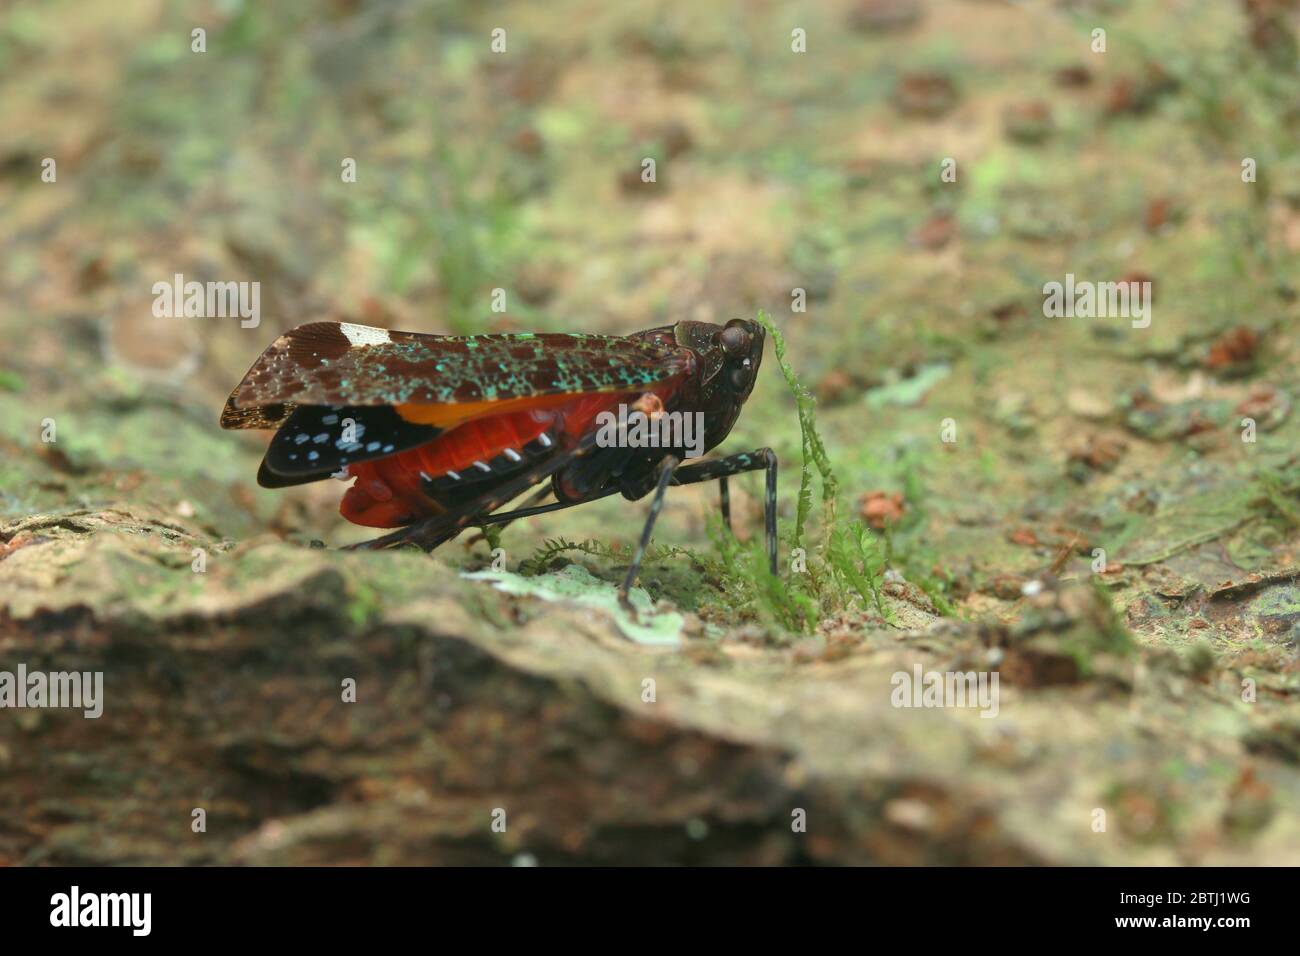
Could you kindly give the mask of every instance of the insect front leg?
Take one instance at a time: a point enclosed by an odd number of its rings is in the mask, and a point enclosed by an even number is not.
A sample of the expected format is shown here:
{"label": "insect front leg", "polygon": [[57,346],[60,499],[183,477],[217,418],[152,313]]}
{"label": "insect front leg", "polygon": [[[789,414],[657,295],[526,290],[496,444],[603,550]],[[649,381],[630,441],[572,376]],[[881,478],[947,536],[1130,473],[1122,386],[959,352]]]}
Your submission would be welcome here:
{"label": "insect front leg", "polygon": [[662,460],[660,474],[656,484],[647,519],[634,555],[619,593],[619,601],[627,610],[632,611],[628,594],[637,576],[655,524],[662,505],[666,490],[682,460],[673,455],[668,455]]}
{"label": "insect front leg", "polygon": [[723,522],[728,532],[732,531],[728,477],[723,475],[719,480],[719,488],[720,508]]}
{"label": "insect front leg", "polygon": [[683,485],[718,479],[721,484],[721,500],[724,520],[730,530],[729,497],[726,480],[731,476],[764,468],[766,473],[765,490],[765,534],[770,570],[773,575],[777,574],[776,485],[778,463],[775,455],[770,448],[762,448],[750,453],[738,454],[719,459],[688,463],[677,469],[672,481],[673,485]]}

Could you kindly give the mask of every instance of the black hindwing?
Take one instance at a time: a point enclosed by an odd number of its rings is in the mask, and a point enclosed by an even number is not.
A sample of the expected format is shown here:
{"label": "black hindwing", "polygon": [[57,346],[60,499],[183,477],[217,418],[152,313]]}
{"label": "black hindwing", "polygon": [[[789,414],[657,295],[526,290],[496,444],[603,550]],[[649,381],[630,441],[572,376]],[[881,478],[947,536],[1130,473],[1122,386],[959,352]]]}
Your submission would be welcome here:
{"label": "black hindwing", "polygon": [[384,457],[431,441],[444,431],[436,426],[406,422],[389,406],[297,406],[272,439],[258,473],[258,482],[262,487],[273,488],[309,483],[329,477],[350,464]]}

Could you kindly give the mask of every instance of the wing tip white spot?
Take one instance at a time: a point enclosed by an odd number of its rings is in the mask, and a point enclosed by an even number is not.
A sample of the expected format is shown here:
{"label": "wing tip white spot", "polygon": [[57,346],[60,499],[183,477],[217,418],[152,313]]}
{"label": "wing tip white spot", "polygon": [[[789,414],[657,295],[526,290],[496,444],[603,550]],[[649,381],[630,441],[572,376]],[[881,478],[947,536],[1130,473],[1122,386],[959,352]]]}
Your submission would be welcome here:
{"label": "wing tip white spot", "polygon": [[348,323],[339,323],[339,330],[347,339],[352,347],[365,347],[384,344],[391,342],[389,331],[385,329]]}

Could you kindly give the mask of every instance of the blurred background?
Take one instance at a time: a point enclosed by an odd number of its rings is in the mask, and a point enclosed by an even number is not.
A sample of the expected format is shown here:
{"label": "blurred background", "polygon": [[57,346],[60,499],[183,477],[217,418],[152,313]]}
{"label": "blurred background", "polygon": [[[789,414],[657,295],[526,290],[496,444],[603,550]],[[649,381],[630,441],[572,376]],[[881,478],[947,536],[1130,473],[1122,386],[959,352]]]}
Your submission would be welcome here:
{"label": "blurred background", "polygon": [[[430,333],[638,330],[683,319],[721,321],[766,310],[784,334],[792,367],[817,398],[817,422],[838,481],[839,519],[863,521],[888,555],[891,611],[833,600],[801,628],[736,598],[707,527],[717,501],[713,487],[674,490],[655,538],[691,553],[652,561],[641,581],[688,613],[688,643],[727,675],[735,654],[776,681],[807,664],[785,702],[801,733],[720,706],[683,720],[694,762],[728,785],[725,811],[667,770],[660,818],[611,815],[608,827],[662,827],[671,840],[621,843],[590,822],[480,846],[464,827],[413,839],[410,828],[346,816],[368,801],[405,808],[413,782],[397,771],[342,770],[304,742],[270,744],[195,720],[190,744],[231,770],[225,839],[178,851],[141,820],[106,826],[101,793],[68,764],[50,780],[80,812],[11,807],[8,861],[475,861],[550,851],[564,859],[742,862],[1296,862],[1300,743],[1295,653],[1300,595],[1293,582],[1300,514],[1295,375],[1300,247],[1300,105],[1296,4],[1287,0],[1043,0],[852,0],[710,3],[211,2],[10,0],[0,11],[0,535],[9,639],[161,641],[175,681],[200,672],[174,641],[262,641],[243,624],[273,604],[302,613],[270,620],[286,640],[304,620],[345,642],[382,630],[401,673],[408,621],[385,615],[439,589],[396,583],[390,563],[369,580],[304,545],[369,537],[337,516],[338,482],[268,492],[253,480],[267,436],[216,428],[224,397],[279,331],[324,318]],[[863,654],[885,673],[922,653],[960,664],[1019,639],[980,632],[977,620],[1024,635],[1080,632],[1082,642],[1014,654],[1003,679],[1025,688],[1023,724],[993,740],[977,720],[948,731],[863,704]],[[793,520],[802,446],[796,406],[772,356],[724,452],[771,445],[782,458],[782,530]],[[513,568],[551,537],[625,546],[639,533],[644,507],[613,500],[512,526],[501,540]],[[179,272],[189,281],[259,281],[262,321],[154,317],[152,285]],[[1091,281],[1152,283],[1150,328],[1119,318],[1045,318],[1042,287],[1069,274]],[[789,813],[771,794],[814,790],[819,770],[847,775],[810,799],[841,821],[829,843],[772,844],[756,830]],[[510,647],[546,647],[553,627],[444,577],[457,606]],[[158,567],[187,569],[192,545],[248,564],[221,585],[159,591]],[[737,535],[761,537],[761,478],[732,483]],[[489,549],[465,536],[436,555],[438,568],[482,567]],[[268,822],[321,809],[299,854]],[[566,653],[608,675],[619,669],[572,648],[530,665],[497,649],[491,658],[540,674]],[[51,750],[20,733],[2,754],[33,773]],[[1132,644],[1115,674],[1090,664],[1115,631]],[[1098,805],[1129,821],[1103,841],[1080,819]],[[620,727],[644,767],[665,731]],[[331,741],[372,750],[388,713]],[[540,765],[491,784],[522,794],[550,779]],[[735,697],[762,711],[778,692],[743,676]],[[139,769],[126,788],[165,806],[167,787]],[[1048,575],[1078,588],[1030,601],[1023,585]],[[305,579],[347,592],[323,610],[303,596]],[[281,593],[256,588],[310,557]],[[68,723],[66,748],[104,756]],[[591,553],[594,573],[617,581],[617,561]],[[953,627],[906,647],[889,634]],[[639,664],[603,643],[635,688]],[[1134,691],[1133,666],[1169,674]],[[1238,702],[1243,678],[1259,683],[1261,704]],[[300,729],[303,710],[266,719]],[[120,759],[150,761],[123,738]]]}
{"label": "blurred background", "polygon": [[[685,318],[720,320],[766,308],[784,328],[796,367],[823,401],[822,421],[847,490],[903,490],[906,470],[924,473],[936,504],[996,513],[1010,483],[1058,496],[1080,490],[1063,473],[1119,454],[1105,436],[1066,463],[1083,419],[1103,418],[1138,385],[1185,383],[1195,367],[1210,372],[1293,315],[1297,172],[1294,18],[1285,3],[1010,3],[870,0],[823,4],[484,5],[444,3],[234,3],[9,4],[0,45],[4,79],[5,369],[16,408],[42,400],[76,420],[59,445],[74,460],[84,455],[209,486],[188,499],[230,533],[262,524],[272,506],[281,522],[331,530],[337,486],[251,495],[260,514],[247,525],[228,488],[247,485],[264,436],[224,436],[209,426],[225,395],[279,330],[324,317],[427,332],[530,330],[627,332]],[[1041,287],[1069,272],[1098,281],[1150,278],[1159,308],[1151,329],[1130,332],[1121,321],[1044,321]],[[260,281],[262,323],[154,318],[152,284],[180,272],[190,281]],[[737,449],[784,438],[785,459],[799,449],[785,390],[770,367],[734,436]],[[958,469],[934,435],[947,416],[963,424],[969,456]],[[1132,448],[1144,471],[1183,455],[1161,442]],[[30,415],[5,414],[11,440],[31,439]],[[1257,160],[1258,182],[1242,183],[1242,158]],[[58,182],[40,181],[43,158],[56,159]],[[58,489],[24,503],[37,508],[60,502]],[[1104,23],[1106,52],[1094,54],[1092,30]],[[642,182],[642,159],[656,160],[656,183]],[[507,312],[492,311],[492,289],[505,289]],[[206,53],[192,52],[193,28],[204,28]],[[576,512],[547,520],[551,528],[585,520]],[[491,52],[496,27],[505,29],[506,53]],[[346,158],[356,160],[356,183],[342,181]],[[955,183],[941,179],[944,159],[953,159]],[[1250,388],[1219,392],[1231,406]],[[791,311],[798,288],[808,311]]]}

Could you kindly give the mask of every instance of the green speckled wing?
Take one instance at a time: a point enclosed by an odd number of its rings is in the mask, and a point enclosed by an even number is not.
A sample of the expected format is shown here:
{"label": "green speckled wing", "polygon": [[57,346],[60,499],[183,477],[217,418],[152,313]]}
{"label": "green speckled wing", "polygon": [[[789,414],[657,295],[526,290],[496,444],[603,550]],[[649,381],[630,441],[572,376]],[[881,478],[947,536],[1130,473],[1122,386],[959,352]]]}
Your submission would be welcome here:
{"label": "green speckled wing", "polygon": [[667,348],[634,338],[589,334],[521,333],[468,336],[442,336],[386,330],[344,323],[320,322],[303,325],[277,338],[262,354],[229,397],[220,419],[224,428],[276,428],[299,406],[409,406],[463,405],[566,394],[633,391],[664,382],[689,370],[690,352],[684,348]]}

